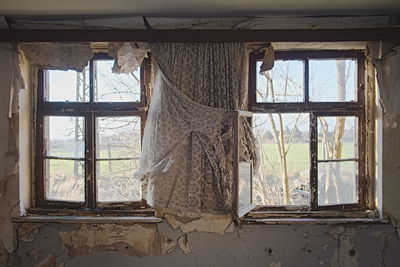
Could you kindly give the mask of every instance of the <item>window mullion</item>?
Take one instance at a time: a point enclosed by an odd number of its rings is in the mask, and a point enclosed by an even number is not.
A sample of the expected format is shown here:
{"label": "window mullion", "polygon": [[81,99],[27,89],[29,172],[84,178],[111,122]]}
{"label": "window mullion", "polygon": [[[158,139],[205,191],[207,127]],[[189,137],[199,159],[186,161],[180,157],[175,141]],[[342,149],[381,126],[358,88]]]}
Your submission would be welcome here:
{"label": "window mullion", "polygon": [[94,64],[94,60],[90,60],[89,65],[89,89],[90,103],[93,103],[95,99],[94,98],[94,91],[95,89],[94,82],[98,80],[96,78],[95,80],[95,75],[98,75],[95,72]]}
{"label": "window mullion", "polygon": [[95,190],[93,181],[95,177],[94,166],[94,162],[93,151],[94,151],[93,147],[94,143],[93,136],[93,113],[88,113],[85,117],[86,128],[85,137],[85,159],[86,157],[85,166],[85,185],[86,191],[85,198],[86,206],[89,208],[95,208]]}
{"label": "window mullion", "polygon": [[309,61],[310,60],[306,59],[304,61],[304,100],[307,104],[309,101]]}
{"label": "window mullion", "polygon": [[318,139],[317,124],[317,116],[313,113],[311,111],[310,116],[310,206],[311,210],[313,210],[317,209],[318,203],[318,168],[317,164],[318,148],[318,142],[317,137]]}
{"label": "window mullion", "polygon": [[38,111],[36,117],[36,164],[35,168],[36,176],[36,182],[35,180],[36,190],[35,195],[36,201],[36,205],[43,205],[45,197],[45,188],[44,165],[44,148],[45,150],[44,143],[44,129],[43,127],[44,123],[44,119],[42,111]]}
{"label": "window mullion", "polygon": [[[88,208],[92,209],[96,207],[96,173],[95,164],[96,166],[95,157],[95,135],[96,137],[95,128],[95,119],[94,114],[92,108],[86,116],[86,125],[87,127],[85,144],[86,142],[86,166],[87,170],[86,181],[86,204]],[[94,93],[96,77],[95,78],[96,72],[95,74],[94,60],[92,59],[89,63],[89,98],[90,103],[94,103],[95,99]]]}
{"label": "window mullion", "polygon": [[358,118],[358,143],[359,141],[358,150],[358,174],[357,178],[358,194],[358,202],[363,210],[367,208],[366,198],[367,190],[367,184],[366,161],[366,128],[365,115],[363,111]]}

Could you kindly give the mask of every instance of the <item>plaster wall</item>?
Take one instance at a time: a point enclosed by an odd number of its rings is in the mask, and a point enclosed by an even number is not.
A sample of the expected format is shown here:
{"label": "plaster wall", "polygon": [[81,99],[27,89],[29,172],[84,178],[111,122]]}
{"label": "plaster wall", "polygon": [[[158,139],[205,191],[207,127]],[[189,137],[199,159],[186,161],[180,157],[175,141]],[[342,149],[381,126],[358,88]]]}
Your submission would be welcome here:
{"label": "plaster wall", "polygon": [[108,224],[68,225],[54,224],[34,225],[24,224],[19,227],[19,245],[14,255],[14,266],[64,266],[96,266],[101,267],[111,266],[115,267],[132,266],[268,266],[272,267],[283,266],[398,266],[398,253],[400,249],[400,241],[393,226],[387,225],[337,225],[333,226],[323,225],[249,225],[222,235],[211,233],[188,233],[186,237],[190,247],[189,254],[184,244],[177,244],[181,233],[174,231],[165,222],[158,225],[116,225]]}
{"label": "plaster wall", "polygon": [[[9,118],[10,97],[13,74],[10,68],[14,59],[12,45],[1,45],[0,53],[0,119],[0,266],[137,266],[268,266],[272,267],[287,266],[399,266],[400,241],[395,226],[388,224],[382,225],[378,224],[360,225],[351,224],[339,225],[310,225],[304,224],[282,225],[250,225],[239,227],[231,227],[228,232],[222,234],[192,232],[187,234],[173,229],[166,223],[154,224],[66,224],[50,223],[38,224],[26,223],[16,224],[11,222],[11,217],[19,215],[18,151],[18,143],[26,145],[18,139],[18,113]],[[382,143],[383,155],[382,164],[384,217],[388,217],[395,223],[400,219],[399,196],[400,182],[398,178],[400,157],[400,128],[392,126],[383,128]],[[25,107],[21,101],[20,116],[28,115],[22,111]],[[26,118],[21,119],[22,125],[26,123]]]}

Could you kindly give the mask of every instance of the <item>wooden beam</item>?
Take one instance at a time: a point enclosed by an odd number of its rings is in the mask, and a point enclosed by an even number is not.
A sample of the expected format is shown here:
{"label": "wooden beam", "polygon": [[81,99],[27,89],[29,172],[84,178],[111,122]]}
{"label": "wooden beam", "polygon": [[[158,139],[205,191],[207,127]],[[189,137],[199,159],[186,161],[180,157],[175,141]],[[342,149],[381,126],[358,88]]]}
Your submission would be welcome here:
{"label": "wooden beam", "polygon": [[370,28],[368,29],[309,29],[255,30],[115,30],[103,29],[61,30],[0,30],[0,42],[127,42],[131,41],[144,42],[328,42],[351,41],[400,41],[400,28]]}
{"label": "wooden beam", "polygon": [[0,29],[9,29],[9,26],[5,17],[4,16],[0,16]]}

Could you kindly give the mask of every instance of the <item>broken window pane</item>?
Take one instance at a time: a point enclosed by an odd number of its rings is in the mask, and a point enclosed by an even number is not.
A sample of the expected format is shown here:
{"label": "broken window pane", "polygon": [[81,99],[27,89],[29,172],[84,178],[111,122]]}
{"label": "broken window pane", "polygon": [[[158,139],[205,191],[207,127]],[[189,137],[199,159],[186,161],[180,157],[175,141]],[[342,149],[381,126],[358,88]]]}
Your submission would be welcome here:
{"label": "broken window pane", "polygon": [[[297,60],[289,60],[285,61],[281,60],[276,60],[273,69],[262,74],[258,73],[256,83],[256,102],[260,103],[267,102],[300,102],[304,101],[304,62]],[[257,71],[259,71],[262,61],[257,61]]]}
{"label": "broken window pane", "polygon": [[97,158],[107,159],[116,158],[130,158],[134,157],[136,158],[140,157],[141,151],[141,119],[137,116],[127,116],[125,117],[98,117],[97,120],[97,143],[96,141],[97,149],[96,147]]}
{"label": "broken window pane", "polygon": [[283,114],[275,113],[273,114],[255,114],[253,117],[253,132],[259,144],[260,153],[260,166],[258,170],[254,170],[253,181],[253,201],[255,204],[271,206],[304,205],[309,205],[310,200],[309,177],[310,160],[309,155],[309,114],[301,113],[291,113]]}
{"label": "broken window pane", "polygon": [[83,72],[79,72],[72,70],[65,71],[59,70],[49,70],[45,71],[45,86],[44,95],[45,101],[58,102],[88,102],[90,93],[89,92],[89,71],[87,67]]}
{"label": "broken window pane", "polygon": [[318,117],[318,160],[341,159],[353,159],[358,157],[358,143],[357,145],[358,135],[357,131],[358,121],[357,117],[351,116],[342,117],[330,116],[323,117]]}
{"label": "broken window pane", "polygon": [[347,161],[345,162],[334,162],[318,163],[318,205],[321,206],[341,204],[345,204],[358,203],[357,188],[358,161]]}
{"label": "broken window pane", "polygon": [[140,181],[133,178],[134,173],[138,170],[138,160],[106,160],[104,161],[98,161],[96,166],[97,170],[97,200],[100,202],[114,202],[137,201],[141,201],[141,192]]}
{"label": "broken window pane", "polygon": [[141,98],[140,72],[140,68],[134,72],[127,74],[116,74],[112,73],[112,68],[115,61],[109,60],[94,60],[95,75],[94,92],[96,102],[140,102]]}
{"label": "broken window pane", "polygon": [[85,166],[84,161],[69,160],[47,159],[45,162],[45,196],[47,200],[53,200],[73,202],[85,202]]}
{"label": "broken window pane", "polygon": [[44,138],[46,146],[46,156],[63,157],[83,158],[85,146],[84,141],[85,130],[84,125],[84,117],[75,117],[53,116],[45,116],[44,119]]}
{"label": "broken window pane", "polygon": [[310,101],[332,102],[356,101],[357,75],[356,60],[352,59],[339,60],[333,59],[325,60],[309,60],[309,66],[310,70],[309,75],[310,97]]}

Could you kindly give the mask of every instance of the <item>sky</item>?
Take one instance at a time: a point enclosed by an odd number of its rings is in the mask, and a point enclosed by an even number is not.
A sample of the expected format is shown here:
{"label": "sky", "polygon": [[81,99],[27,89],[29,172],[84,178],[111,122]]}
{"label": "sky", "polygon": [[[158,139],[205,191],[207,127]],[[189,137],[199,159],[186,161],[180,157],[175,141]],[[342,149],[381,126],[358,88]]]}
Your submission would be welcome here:
{"label": "sky", "polygon": [[[129,74],[113,74],[111,70],[115,61],[109,60],[100,60],[95,63],[97,74],[97,85],[95,93],[97,97],[98,102],[136,102],[140,101],[140,82],[134,78],[140,79],[140,70],[135,71],[133,75]],[[48,93],[48,101],[70,102],[89,102],[89,92],[88,88],[89,80],[88,66],[85,71],[78,77],[86,83],[80,83],[79,89],[81,98],[77,101],[77,88],[78,72],[71,70],[67,71],[55,70],[48,70],[48,77],[49,84]],[[75,136],[71,132],[74,128],[75,119],[71,117],[53,117],[49,119],[50,128],[49,128],[50,139],[55,140],[66,140]],[[80,129],[84,129],[83,117],[79,118]],[[83,86],[87,87],[83,91]],[[86,94],[81,93],[85,90]],[[137,120],[138,118],[133,119]]]}
{"label": "sky", "polygon": [[[98,97],[99,102],[135,102],[140,101],[140,83],[135,79],[133,75],[140,80],[140,70],[135,71],[133,74],[113,74],[111,70],[114,63],[112,60],[100,60],[95,62],[97,73],[97,89],[95,93]],[[48,101],[62,101],[77,102],[77,76],[77,72],[72,70],[67,71],[55,70],[48,71],[49,80]],[[85,84],[89,85],[89,77],[88,66],[81,77],[85,76]],[[85,103],[89,100],[88,96],[89,92],[86,87],[86,92]],[[80,91],[82,92],[82,86],[80,87]],[[80,96],[83,97],[81,92]]]}
{"label": "sky", "polygon": [[[96,61],[97,79],[97,88],[96,93],[98,101],[112,102],[117,101],[131,101],[135,102],[140,100],[140,84],[135,78],[140,79],[140,72],[138,69],[133,75],[119,74],[113,74],[111,70],[114,62],[111,60]],[[304,98],[304,61],[296,60],[287,61],[277,60],[274,67],[270,72],[273,82],[277,102],[301,102]],[[337,89],[336,60],[310,60],[310,101],[337,101]],[[72,70],[66,71],[58,71],[53,70],[48,71],[49,83],[49,94],[48,99],[51,101],[65,101],[76,102],[77,84],[77,72]],[[344,60],[346,65],[346,101],[355,101],[356,75],[356,60]],[[66,139],[71,137],[62,129],[66,129],[66,125],[73,129],[73,123],[70,118],[59,118],[52,119],[50,133],[52,139]],[[291,128],[298,118],[299,114],[286,114],[284,117],[284,126]],[[265,94],[266,92],[266,80],[263,75],[257,74],[257,89]],[[302,131],[308,131],[309,126],[307,114],[301,114],[298,127]],[[259,116],[258,120],[262,127],[270,130],[271,126],[269,123],[261,123],[266,120],[263,116]],[[263,98],[258,97],[258,102],[272,102],[271,93],[269,92],[268,97]],[[86,75],[81,75],[87,85],[89,81],[88,71],[86,69]],[[353,127],[354,123],[346,123],[346,129]],[[330,126],[334,125],[333,118],[328,121]],[[88,102],[88,89],[84,99]],[[83,85],[80,85],[80,91],[82,92]],[[262,62],[258,62],[258,68]],[[286,73],[288,73],[288,79],[286,79]],[[283,96],[286,88],[286,96]]]}
{"label": "sky", "polygon": [[[275,102],[300,102],[304,101],[304,62],[300,60],[289,60],[291,61],[276,60],[274,67],[269,73],[272,79],[275,96]],[[309,65],[310,73],[309,77],[310,99],[311,102],[315,101],[326,102],[338,101],[337,94],[337,81],[336,59],[331,59],[327,60],[310,60]],[[357,79],[356,74],[356,60],[346,59],[347,60],[340,60],[345,62],[346,70],[346,101],[356,101],[356,83]],[[285,129],[287,125],[291,129],[296,122],[300,130],[304,132],[309,130],[309,125],[308,114],[293,113],[293,114],[283,114],[283,124]],[[257,91],[261,92],[262,96],[257,95],[257,102],[273,102],[271,91],[267,91],[267,80],[265,76],[258,73],[256,82],[257,84]],[[256,115],[256,125],[267,130],[271,130],[271,126],[266,116]],[[346,121],[345,128],[347,130],[354,128],[355,123],[352,119]],[[335,117],[330,118],[326,118],[329,126],[329,130],[333,130],[335,122]],[[262,62],[257,62],[257,68],[258,70]],[[277,121],[276,117],[273,118]]]}
{"label": "sky", "polygon": [[[276,60],[274,67],[269,73],[273,81],[274,91],[277,96],[275,102],[300,102],[304,100],[304,62],[299,60],[289,60],[291,61]],[[337,81],[336,60],[331,59],[327,60],[309,60],[310,75],[309,79],[310,89],[310,101],[325,101],[323,102],[337,101]],[[344,61],[346,66],[346,101],[356,101],[355,93],[357,80],[356,73],[356,61],[351,59],[341,60]],[[266,93],[266,79],[262,74],[257,74],[257,89],[264,94]],[[267,97],[257,96],[257,102],[273,102],[270,91]],[[262,62],[257,62],[257,68],[258,70]],[[283,96],[286,88],[286,97]]]}

